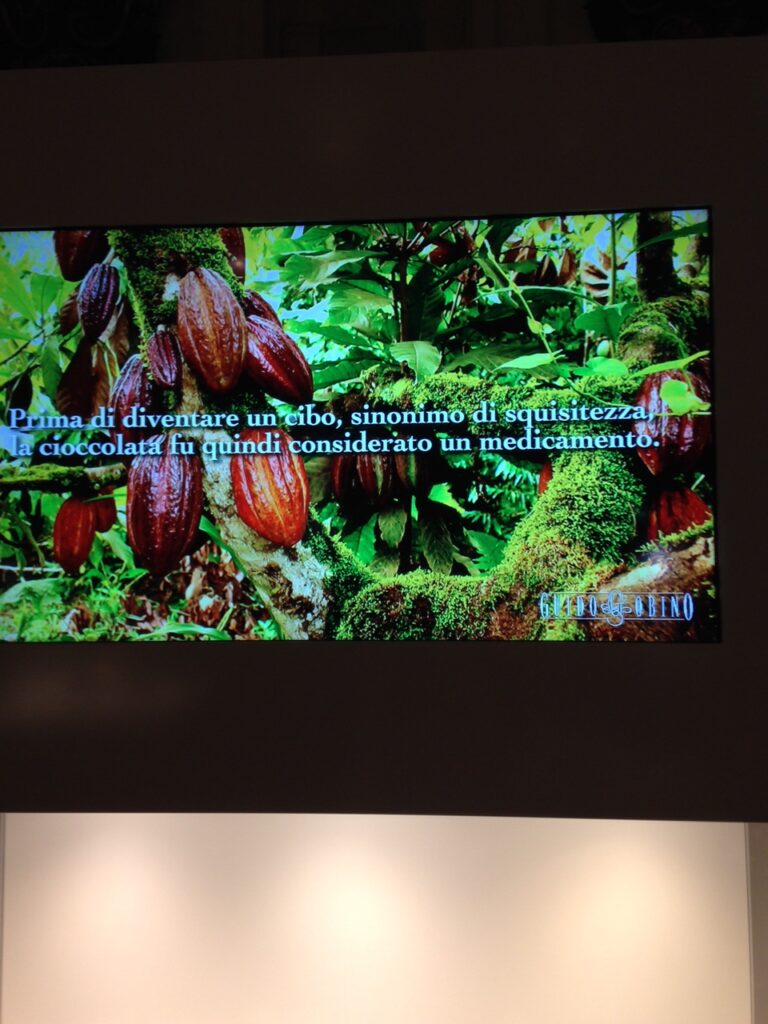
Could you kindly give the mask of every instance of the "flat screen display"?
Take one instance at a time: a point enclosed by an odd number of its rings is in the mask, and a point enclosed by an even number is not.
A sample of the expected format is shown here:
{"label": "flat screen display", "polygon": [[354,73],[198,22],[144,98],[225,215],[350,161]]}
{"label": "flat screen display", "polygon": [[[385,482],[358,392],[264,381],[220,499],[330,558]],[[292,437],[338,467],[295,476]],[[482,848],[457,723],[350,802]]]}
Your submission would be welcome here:
{"label": "flat screen display", "polygon": [[715,552],[710,238],[708,210],[675,209],[274,226],[81,228],[0,232],[0,634],[6,641],[321,640],[716,641],[720,637]]}

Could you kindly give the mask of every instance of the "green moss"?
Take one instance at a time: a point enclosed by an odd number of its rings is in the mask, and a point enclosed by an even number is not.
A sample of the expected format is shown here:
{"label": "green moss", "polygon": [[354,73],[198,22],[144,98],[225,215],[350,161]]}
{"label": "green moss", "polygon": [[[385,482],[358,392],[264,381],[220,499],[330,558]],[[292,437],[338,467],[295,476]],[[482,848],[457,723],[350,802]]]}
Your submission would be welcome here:
{"label": "green moss", "polygon": [[412,406],[417,408],[423,404],[426,408],[463,412],[466,418],[466,425],[463,429],[470,434],[480,436],[490,435],[498,433],[498,424],[480,424],[472,421],[472,414],[479,409],[484,401],[495,405],[498,411],[515,405],[515,389],[486,380],[459,373],[440,373],[432,376],[413,388],[411,395]]}
{"label": "green moss", "polygon": [[495,578],[497,584],[513,601],[518,594],[523,604],[527,602],[530,593],[560,587],[567,581],[584,573],[591,562],[585,545],[565,535],[561,529],[547,525],[542,516],[534,518],[533,512],[516,530],[496,571]]}
{"label": "green moss", "polygon": [[394,579],[375,583],[366,587],[349,602],[337,633],[337,638],[358,640],[383,639],[418,640],[437,639],[476,639],[482,637],[492,608],[491,590],[475,579],[450,577],[419,570]]}
{"label": "green moss", "polygon": [[329,574],[326,580],[326,588],[329,595],[329,605],[327,621],[327,632],[329,637],[333,636],[337,629],[346,605],[364,588],[374,582],[377,578],[373,572],[365,567],[345,545],[333,539],[314,513],[310,512],[309,524],[304,540],[318,560],[329,567]]}
{"label": "green moss", "polygon": [[142,337],[147,338],[158,324],[174,323],[176,316],[176,300],[164,298],[167,274],[172,273],[182,277],[191,267],[202,266],[217,272],[225,279],[240,300],[244,291],[230,268],[226,249],[216,228],[173,228],[153,229],[135,228],[131,229],[116,229],[109,232],[109,240],[125,268],[129,279],[128,292]]}
{"label": "green moss", "polygon": [[701,296],[691,297],[674,296],[644,304],[628,317],[621,328],[618,345],[620,357],[629,365],[649,365],[656,362],[681,358],[696,351],[706,348],[709,342],[709,322],[707,301]]}
{"label": "green moss", "polygon": [[680,550],[688,546],[696,539],[703,536],[714,536],[714,521],[710,519],[703,523],[692,526],[687,529],[673,534],[661,535],[657,541],[645,544],[638,550],[638,554],[662,551]]}

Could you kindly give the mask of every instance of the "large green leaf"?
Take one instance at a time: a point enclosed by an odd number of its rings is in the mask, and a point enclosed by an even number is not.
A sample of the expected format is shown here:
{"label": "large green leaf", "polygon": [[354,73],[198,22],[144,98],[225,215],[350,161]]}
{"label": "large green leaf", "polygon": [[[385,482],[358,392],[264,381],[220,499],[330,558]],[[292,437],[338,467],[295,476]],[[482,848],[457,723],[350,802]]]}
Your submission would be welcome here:
{"label": "large green leaf", "polygon": [[389,548],[394,549],[398,547],[404,536],[407,520],[407,515],[405,509],[399,508],[388,508],[379,513],[378,522],[382,539]]}
{"label": "large green leaf", "polygon": [[441,362],[442,354],[434,345],[426,341],[407,341],[396,343],[390,346],[390,354],[397,362],[405,362],[415,373],[417,382],[421,382],[436,372]]}
{"label": "large green leaf", "polygon": [[450,574],[454,559],[454,547],[449,530],[442,515],[436,507],[427,504],[421,508],[420,525],[422,534],[424,555],[431,569],[435,572]]}
{"label": "large green leaf", "polygon": [[445,296],[443,290],[438,283],[432,265],[424,262],[407,285],[407,309],[408,329],[411,336],[416,335],[423,338],[432,338],[439,327],[445,305]]}
{"label": "large green leaf", "polygon": [[40,350],[40,363],[44,389],[49,398],[53,401],[62,375],[59,352],[59,340],[52,334],[45,341]]}
{"label": "large green leaf", "polygon": [[0,252],[0,300],[29,320],[35,321],[38,316],[38,312],[22,279],[16,270]]}
{"label": "large green leaf", "polygon": [[647,240],[636,247],[634,251],[639,251],[647,247],[658,243],[664,241],[691,236],[704,235],[708,234],[708,225],[706,221],[689,225],[666,232]]}
{"label": "large green leaf", "polygon": [[375,358],[350,360],[346,358],[337,362],[326,364],[313,371],[314,386],[316,391],[326,388],[338,383],[356,380],[363,371],[376,363]]}
{"label": "large green leaf", "polygon": [[515,230],[522,222],[522,218],[510,218],[508,219],[496,219],[487,234],[485,240],[494,256],[498,257],[503,243],[506,242]]}
{"label": "large green leaf", "polygon": [[592,331],[599,335],[608,337],[615,341],[618,337],[621,326],[624,321],[637,307],[637,303],[627,302],[617,303],[617,304],[602,306],[581,314],[574,320],[574,326],[577,330]]}
{"label": "large green leaf", "polygon": [[369,564],[375,555],[375,528],[378,516],[374,514],[363,526],[342,537],[343,542],[353,551],[364,564]]}
{"label": "large green leaf", "polygon": [[290,256],[286,262],[283,274],[284,279],[291,283],[314,286],[332,279],[340,268],[352,263],[356,263],[374,254],[366,250],[340,250],[314,255],[303,253]]}

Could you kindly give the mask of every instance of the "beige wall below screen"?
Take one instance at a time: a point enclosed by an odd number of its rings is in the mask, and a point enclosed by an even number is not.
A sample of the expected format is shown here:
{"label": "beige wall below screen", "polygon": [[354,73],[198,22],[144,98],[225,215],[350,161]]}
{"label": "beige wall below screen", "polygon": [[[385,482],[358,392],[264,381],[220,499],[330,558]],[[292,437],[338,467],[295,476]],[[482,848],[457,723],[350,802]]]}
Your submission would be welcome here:
{"label": "beige wall below screen", "polygon": [[315,1024],[681,1024],[750,1024],[749,942],[744,829],[732,824],[376,816],[230,815],[11,815],[7,817],[2,1024]]}

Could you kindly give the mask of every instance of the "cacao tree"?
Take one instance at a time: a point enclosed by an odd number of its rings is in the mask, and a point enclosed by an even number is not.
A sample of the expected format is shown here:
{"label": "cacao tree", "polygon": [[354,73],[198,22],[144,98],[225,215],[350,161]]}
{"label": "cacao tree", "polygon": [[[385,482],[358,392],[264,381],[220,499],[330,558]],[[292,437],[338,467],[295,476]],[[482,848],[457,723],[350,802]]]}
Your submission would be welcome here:
{"label": "cacao tree", "polygon": [[[0,253],[0,328],[8,344],[1,366],[6,407],[92,416],[103,405],[115,409],[108,433],[124,457],[44,457],[41,432],[30,456],[9,457],[2,466],[4,560],[17,566],[8,592],[25,601],[24,584],[54,558],[74,589],[94,580],[82,616],[110,586],[123,607],[164,609],[137,621],[136,634],[313,638],[644,639],[648,624],[611,633],[592,623],[543,621],[537,601],[542,591],[642,586],[643,580],[696,593],[704,612],[695,622],[658,626],[659,637],[709,638],[714,634],[708,268],[699,243],[707,221],[697,210],[672,215],[623,214],[276,228],[121,229],[55,232],[35,257],[10,233]],[[479,441],[504,432],[503,424],[472,417],[478,409],[557,410],[578,405],[652,408],[658,417],[631,428],[651,441],[643,450],[484,451]],[[375,441],[411,438],[412,450],[329,454],[320,444],[361,428]],[[216,427],[133,426],[137,406],[147,413],[219,417]],[[426,411],[461,413],[460,421],[400,426],[399,416]],[[265,446],[277,437],[281,451],[226,455],[234,440]],[[206,599],[218,618],[194,621]],[[223,590],[205,595],[207,573]],[[227,425],[227,412],[240,416],[236,429]],[[62,432],[75,443],[86,433]]]}

